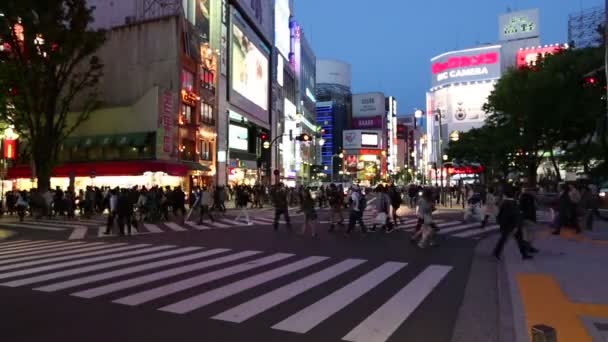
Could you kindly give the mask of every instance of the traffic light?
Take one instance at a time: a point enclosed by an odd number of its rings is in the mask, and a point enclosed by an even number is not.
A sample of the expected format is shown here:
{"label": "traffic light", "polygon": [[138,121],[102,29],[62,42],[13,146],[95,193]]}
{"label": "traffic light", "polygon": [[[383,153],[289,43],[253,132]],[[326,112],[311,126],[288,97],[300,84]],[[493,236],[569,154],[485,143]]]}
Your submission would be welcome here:
{"label": "traffic light", "polygon": [[268,140],[268,136],[269,137],[267,133],[263,132],[260,134],[260,138],[263,142],[264,141]]}
{"label": "traffic light", "polygon": [[295,140],[305,142],[307,142],[311,140],[311,136],[310,135],[306,133],[303,133],[296,136]]}

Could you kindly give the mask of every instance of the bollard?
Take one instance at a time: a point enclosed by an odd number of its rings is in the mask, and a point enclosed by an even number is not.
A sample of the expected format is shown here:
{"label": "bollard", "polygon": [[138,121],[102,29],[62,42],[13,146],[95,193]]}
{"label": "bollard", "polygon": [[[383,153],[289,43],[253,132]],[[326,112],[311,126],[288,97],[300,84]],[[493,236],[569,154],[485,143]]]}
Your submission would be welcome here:
{"label": "bollard", "polygon": [[549,326],[540,324],[542,325],[536,325],[532,327],[531,332],[532,338],[532,342],[557,342],[557,337],[556,330]]}

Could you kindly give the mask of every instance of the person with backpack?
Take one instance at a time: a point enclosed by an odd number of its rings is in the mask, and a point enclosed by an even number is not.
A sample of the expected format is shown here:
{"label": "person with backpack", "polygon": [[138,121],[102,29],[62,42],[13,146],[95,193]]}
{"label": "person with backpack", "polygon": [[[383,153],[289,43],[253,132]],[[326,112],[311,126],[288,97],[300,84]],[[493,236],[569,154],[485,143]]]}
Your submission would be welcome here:
{"label": "person with backpack", "polygon": [[347,230],[345,233],[348,237],[351,233],[357,223],[359,223],[363,234],[367,234],[367,230],[363,221],[363,213],[367,206],[367,200],[364,193],[361,190],[357,184],[353,188],[351,196],[351,208],[349,218],[349,225]]}
{"label": "person with backpack", "polygon": [[500,233],[501,235],[493,251],[493,255],[497,260],[501,260],[503,250],[504,246],[508,239],[512,234],[516,240],[521,255],[524,260],[533,258],[528,252],[527,244],[524,240],[521,225],[522,218],[519,206],[515,198],[515,189],[509,185],[504,188],[503,195],[503,199],[497,216],[497,220],[500,226]]}
{"label": "person with backpack", "polygon": [[336,224],[343,226],[344,217],[343,219],[342,209],[344,204],[343,194],[343,190],[332,183],[329,188],[329,203],[331,207],[330,218],[330,225],[329,232],[333,232]]}

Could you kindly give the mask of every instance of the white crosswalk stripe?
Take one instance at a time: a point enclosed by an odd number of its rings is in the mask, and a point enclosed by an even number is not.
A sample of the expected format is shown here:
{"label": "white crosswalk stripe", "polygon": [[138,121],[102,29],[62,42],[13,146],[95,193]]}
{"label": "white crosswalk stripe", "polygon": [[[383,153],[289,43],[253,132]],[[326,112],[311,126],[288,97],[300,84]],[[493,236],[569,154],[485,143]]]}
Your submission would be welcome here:
{"label": "white crosswalk stripe", "polygon": [[[384,283],[400,274],[407,275],[408,282],[400,284],[392,280],[389,288],[382,287],[382,291],[390,291],[388,300],[376,301],[368,311],[359,310],[357,319],[348,318],[351,325],[341,332],[345,341],[360,342],[387,342],[395,332],[435,290],[453,268],[442,265],[429,265],[419,274],[402,273],[408,263],[391,261],[383,262],[360,259],[345,259],[322,256],[301,256],[288,253],[268,253],[257,251],[238,252],[227,249],[206,249],[202,247],[181,247],[169,245],[154,246],[139,244],[128,245],[118,243],[112,244],[99,255],[74,252],[67,259],[50,257],[42,264],[23,262],[16,264],[18,268],[0,269],[0,279],[5,279],[0,287],[17,287],[32,286],[35,291],[54,292],[76,288],[78,292],[70,293],[74,297],[89,298],[118,294],[122,296],[106,299],[115,303],[132,306],[147,306],[160,311],[177,314],[188,314],[203,308],[214,308],[212,312],[205,312],[207,318],[238,323],[248,321],[280,306],[282,310],[272,310],[277,315],[266,328],[301,334],[306,334],[325,322],[344,319],[341,314],[360,299],[386,298],[375,294]],[[320,297],[312,296],[310,302],[303,306],[292,307],[289,303],[295,298],[307,298],[306,293],[314,289],[319,289],[329,281],[338,285],[335,290]],[[14,242],[8,246],[20,246],[30,241]],[[353,272],[362,273],[356,278],[345,276]],[[154,305],[155,301],[168,298],[160,305]],[[363,266],[369,266],[364,273],[359,272]],[[212,305],[223,303],[223,307]],[[189,275],[184,279],[178,276]],[[345,326],[342,322],[336,326]]]}
{"label": "white crosswalk stripe", "polygon": [[2,226],[18,228],[24,228],[37,230],[54,231],[64,231],[68,229],[67,227],[57,227],[39,224],[40,223],[11,223],[7,222],[7,223],[2,222],[1,224]]}
{"label": "white crosswalk stripe", "polygon": [[28,260],[58,256],[69,254],[76,252],[84,251],[89,250],[91,246],[102,245],[104,244],[100,242],[85,245],[82,243],[72,243],[63,245],[59,248],[55,248],[51,250],[46,250],[34,251],[19,253],[8,256],[8,260],[3,257],[0,261],[0,265],[5,264],[24,261]]}
{"label": "white crosswalk stripe", "polygon": [[62,246],[68,244],[64,241],[50,241],[34,245],[22,246],[4,249],[0,253],[0,258],[5,255],[18,253],[21,252],[27,252],[31,251],[44,250],[53,248],[57,246]]}
{"label": "white crosswalk stripe", "polygon": [[461,233],[455,234],[452,236],[464,238],[465,237],[470,237],[486,233],[487,232],[495,231],[499,229],[499,225],[492,225],[484,228],[480,228],[463,232]]}

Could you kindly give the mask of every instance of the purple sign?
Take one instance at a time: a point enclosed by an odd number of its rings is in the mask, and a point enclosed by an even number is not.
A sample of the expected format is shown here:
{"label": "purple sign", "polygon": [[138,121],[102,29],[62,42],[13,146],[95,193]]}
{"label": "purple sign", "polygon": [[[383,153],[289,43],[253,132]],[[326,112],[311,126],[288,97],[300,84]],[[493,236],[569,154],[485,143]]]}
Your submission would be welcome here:
{"label": "purple sign", "polygon": [[355,129],[369,129],[373,128],[380,129],[384,126],[382,125],[383,121],[383,116],[375,116],[373,117],[357,118],[353,118],[352,121],[352,128]]}

